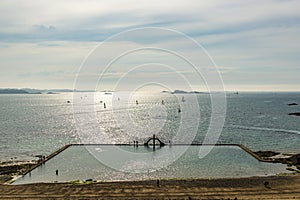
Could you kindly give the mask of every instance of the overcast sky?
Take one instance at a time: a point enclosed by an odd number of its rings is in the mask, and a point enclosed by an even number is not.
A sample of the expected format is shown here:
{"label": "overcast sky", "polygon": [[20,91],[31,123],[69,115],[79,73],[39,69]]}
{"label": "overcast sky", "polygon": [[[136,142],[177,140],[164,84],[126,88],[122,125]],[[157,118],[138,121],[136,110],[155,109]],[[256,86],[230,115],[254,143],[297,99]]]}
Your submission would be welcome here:
{"label": "overcast sky", "polygon": [[[300,11],[300,0],[225,0],[212,0],[208,1],[184,0],[163,1],[159,0],[144,1],[140,0],[114,0],[60,1],[46,0],[42,1],[30,0],[23,1],[9,0],[0,0],[0,88],[8,88],[73,88],[75,78],[80,66],[87,57],[101,42],[118,33],[135,28],[152,27],[158,27],[174,30],[185,34],[201,44],[214,61],[224,82],[225,90],[245,90],[264,91],[268,90],[299,91],[300,87]],[[122,79],[122,89],[126,89],[126,84],[134,84],[131,80],[139,80],[138,83],[163,80],[166,87],[189,89],[178,80],[182,78],[196,89],[203,89],[207,80],[195,76],[192,68],[168,53],[153,51],[142,51],[130,54],[121,59],[112,66],[103,75],[101,72],[107,63],[103,63],[107,54],[112,54],[121,47],[128,47],[137,45],[143,47],[154,46],[175,47],[194,58],[199,57],[197,48],[188,44],[186,40],[167,34],[163,31],[152,32],[145,32],[146,37],[142,36],[118,38],[118,40],[106,42],[111,51],[98,53],[97,67],[99,73],[91,72],[93,76],[103,77],[98,83],[101,89],[114,89],[114,84]],[[201,67],[206,68],[213,67],[213,61],[210,65],[206,62]],[[81,73],[89,74],[88,69],[84,69]]]}

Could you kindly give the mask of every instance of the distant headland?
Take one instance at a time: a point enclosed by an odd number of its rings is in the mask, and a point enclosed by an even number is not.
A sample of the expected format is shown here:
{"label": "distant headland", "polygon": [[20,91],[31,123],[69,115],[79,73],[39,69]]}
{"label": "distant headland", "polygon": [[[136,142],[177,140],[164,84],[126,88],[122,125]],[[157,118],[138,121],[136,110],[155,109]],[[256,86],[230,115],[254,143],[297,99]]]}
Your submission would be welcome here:
{"label": "distant headland", "polygon": [[20,89],[10,88],[5,88],[1,89],[0,87],[0,94],[56,94],[60,93],[75,92],[95,92],[93,91],[84,90],[80,90],[62,89],[44,89],[46,90],[40,89],[24,88]]}
{"label": "distant headland", "polygon": [[16,89],[0,89],[0,94],[29,94],[29,92],[25,91],[26,90]]}
{"label": "distant headland", "polygon": [[172,91],[174,92],[168,91],[162,91],[162,93],[177,94],[208,94],[206,92],[192,91],[177,90]]}

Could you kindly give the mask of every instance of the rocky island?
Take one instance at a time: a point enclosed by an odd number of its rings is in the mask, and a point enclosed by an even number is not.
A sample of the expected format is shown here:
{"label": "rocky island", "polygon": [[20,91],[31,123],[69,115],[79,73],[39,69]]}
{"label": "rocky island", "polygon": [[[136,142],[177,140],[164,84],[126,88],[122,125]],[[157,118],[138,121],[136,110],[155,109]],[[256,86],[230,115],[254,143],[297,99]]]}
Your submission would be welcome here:
{"label": "rocky island", "polygon": [[295,112],[293,113],[289,113],[288,115],[300,116],[300,112]]}

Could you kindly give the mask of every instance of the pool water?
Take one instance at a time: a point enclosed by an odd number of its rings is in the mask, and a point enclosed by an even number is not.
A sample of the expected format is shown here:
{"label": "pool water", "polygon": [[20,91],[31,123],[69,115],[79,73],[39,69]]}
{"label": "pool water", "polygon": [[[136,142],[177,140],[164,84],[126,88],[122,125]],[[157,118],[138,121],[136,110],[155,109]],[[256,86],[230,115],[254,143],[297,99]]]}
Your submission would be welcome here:
{"label": "pool water", "polygon": [[[268,163],[259,161],[246,152],[238,146],[214,146],[211,152],[203,158],[199,158],[199,152],[200,146],[165,146],[155,150],[142,146],[137,147],[129,146],[103,145],[72,145],[56,156],[47,161],[22,177],[18,178],[13,184],[22,184],[44,182],[64,182],[90,179],[102,181],[117,181],[136,180],[159,179],[203,178],[219,178],[240,177],[261,176],[274,175],[280,173],[288,172],[285,165],[277,163]],[[212,148],[208,146],[202,146],[202,148]],[[55,173],[58,169],[58,174]]]}

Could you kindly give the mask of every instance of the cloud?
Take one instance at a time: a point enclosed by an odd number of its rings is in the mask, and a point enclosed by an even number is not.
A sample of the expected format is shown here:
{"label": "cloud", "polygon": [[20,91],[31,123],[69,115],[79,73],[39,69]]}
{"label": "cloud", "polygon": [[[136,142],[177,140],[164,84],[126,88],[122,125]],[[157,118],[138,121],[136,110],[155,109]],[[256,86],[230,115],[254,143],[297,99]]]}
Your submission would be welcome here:
{"label": "cloud", "polygon": [[21,78],[28,78],[39,77],[43,77],[60,76],[64,76],[66,75],[65,71],[60,70],[58,71],[46,71],[32,72],[28,72],[19,74],[17,75]]}
{"label": "cloud", "polygon": [[49,26],[45,25],[35,25],[33,26],[37,31],[44,32],[54,32],[56,29],[54,26],[50,25]]}
{"label": "cloud", "polygon": [[[83,60],[98,42],[103,41],[113,35],[125,30],[150,26],[169,28],[183,32],[197,41],[206,49],[220,68],[219,69],[228,84],[269,84],[279,82],[283,85],[300,85],[300,81],[295,77],[300,76],[299,63],[299,54],[300,14],[298,10],[300,1],[267,0],[263,1],[253,0],[232,0],[224,1],[218,0],[204,1],[190,0],[186,1],[178,0],[170,2],[157,0],[149,1],[139,1],[135,0],[121,1],[116,0],[108,1],[98,1],[94,0],[82,1],[77,0],[71,1],[53,1],[47,0],[42,3],[34,0],[23,1],[11,0],[2,0],[0,4],[0,55],[1,83],[7,86],[23,84],[18,78],[33,77],[41,79],[47,75],[50,79],[44,87],[55,83],[53,78],[58,71],[66,75],[77,70]],[[123,45],[135,45],[132,41],[140,45],[163,45],[172,49],[177,49],[193,57],[197,57],[197,49],[185,41],[173,35],[149,32],[144,35],[135,35],[130,38],[122,38],[114,44],[108,44],[112,46],[109,52],[105,52],[99,57],[112,53]],[[124,70],[140,63],[134,56],[138,56],[145,62],[154,62],[157,55],[145,54],[133,54],[130,58],[119,64],[115,71],[107,74],[110,78],[121,76]],[[178,71],[186,73],[190,71],[187,66],[173,60],[168,64],[176,66]],[[158,58],[167,61],[169,57],[161,54]],[[160,73],[167,76],[168,72],[161,70]],[[62,84],[72,85],[70,80]],[[203,59],[198,54],[198,60]],[[284,76],[279,75],[284,72]]]}

